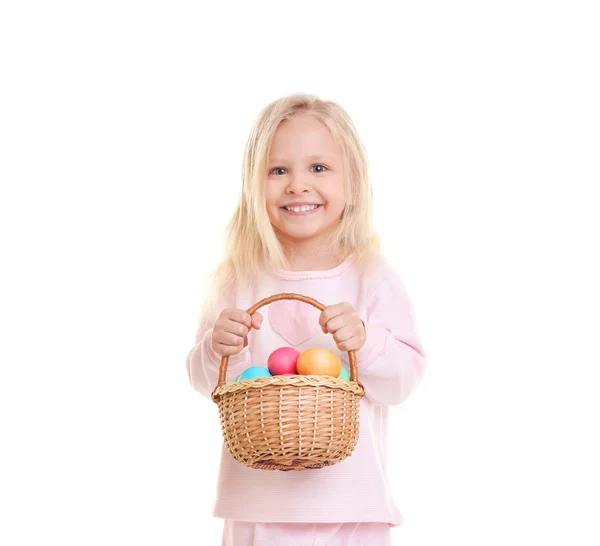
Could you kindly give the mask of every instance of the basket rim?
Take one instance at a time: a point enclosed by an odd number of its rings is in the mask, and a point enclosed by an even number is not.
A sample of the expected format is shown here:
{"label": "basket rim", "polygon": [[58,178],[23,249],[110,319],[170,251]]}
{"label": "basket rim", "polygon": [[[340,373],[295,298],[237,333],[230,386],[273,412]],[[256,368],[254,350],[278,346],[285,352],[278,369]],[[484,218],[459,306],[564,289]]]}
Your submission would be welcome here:
{"label": "basket rim", "polygon": [[331,376],[308,374],[310,375],[298,375],[289,376],[279,375],[268,377],[261,377],[252,379],[248,379],[216,387],[212,394],[212,398],[214,402],[226,395],[251,389],[261,389],[273,387],[289,386],[296,387],[324,387],[342,390],[358,395],[361,397],[365,395],[365,389],[361,382],[357,380],[353,381],[342,378],[336,378]]}

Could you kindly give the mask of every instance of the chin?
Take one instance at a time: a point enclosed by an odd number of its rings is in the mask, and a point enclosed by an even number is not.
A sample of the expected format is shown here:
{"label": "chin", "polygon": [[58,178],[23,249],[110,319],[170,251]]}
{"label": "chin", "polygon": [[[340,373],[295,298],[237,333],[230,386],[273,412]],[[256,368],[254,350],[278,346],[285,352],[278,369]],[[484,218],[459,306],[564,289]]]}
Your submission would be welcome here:
{"label": "chin", "polygon": [[305,233],[298,233],[294,232],[282,231],[283,234],[287,237],[293,239],[302,240],[306,240],[314,238],[318,236],[320,232],[309,233],[303,232]]}
{"label": "chin", "polygon": [[291,239],[295,239],[299,241],[304,241],[312,239],[321,239],[327,235],[332,230],[322,229],[307,231],[282,230],[278,230],[286,237]]}

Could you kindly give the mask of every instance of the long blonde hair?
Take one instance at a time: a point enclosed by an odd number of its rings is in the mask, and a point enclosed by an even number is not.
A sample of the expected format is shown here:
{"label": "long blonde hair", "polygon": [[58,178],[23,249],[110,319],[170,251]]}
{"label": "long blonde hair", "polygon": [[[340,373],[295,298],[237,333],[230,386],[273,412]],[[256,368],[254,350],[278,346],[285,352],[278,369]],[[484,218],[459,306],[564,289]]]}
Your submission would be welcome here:
{"label": "long blonde hair", "polygon": [[348,256],[353,253],[360,267],[368,266],[374,256],[380,252],[380,239],[373,226],[372,209],[372,191],[369,177],[366,151],[350,117],[339,105],[332,101],[321,100],[315,95],[297,93],[275,100],[262,110],[255,122],[245,148],[242,171],[242,190],[236,210],[228,224],[226,234],[226,249],[224,258],[208,279],[208,287],[203,312],[213,309],[225,290],[240,283],[250,283],[258,277],[262,265],[266,264],[276,268],[288,269],[289,265],[282,246],[270,222],[266,208],[265,185],[270,147],[279,124],[297,114],[311,114],[327,126],[342,149],[344,165],[344,180],[347,202],[338,225],[329,242],[331,248],[337,255]]}

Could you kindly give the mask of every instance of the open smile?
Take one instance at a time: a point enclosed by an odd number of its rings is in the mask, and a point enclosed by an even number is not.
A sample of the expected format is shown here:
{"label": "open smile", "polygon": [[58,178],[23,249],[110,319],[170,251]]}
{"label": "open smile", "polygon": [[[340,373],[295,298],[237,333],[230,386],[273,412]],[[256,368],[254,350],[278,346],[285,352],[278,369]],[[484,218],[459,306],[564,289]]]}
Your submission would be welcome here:
{"label": "open smile", "polygon": [[301,216],[313,214],[324,205],[319,204],[317,205],[308,205],[296,206],[280,207],[288,214],[294,216]]}

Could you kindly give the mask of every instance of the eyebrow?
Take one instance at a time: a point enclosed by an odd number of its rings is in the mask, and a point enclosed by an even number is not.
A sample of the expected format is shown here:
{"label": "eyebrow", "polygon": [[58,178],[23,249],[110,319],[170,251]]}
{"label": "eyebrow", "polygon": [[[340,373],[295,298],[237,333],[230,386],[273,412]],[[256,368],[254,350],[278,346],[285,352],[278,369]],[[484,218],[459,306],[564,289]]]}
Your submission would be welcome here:
{"label": "eyebrow", "polygon": [[[320,155],[314,155],[306,158],[307,160],[312,161],[329,161],[329,159],[324,156]],[[276,157],[271,158],[272,163],[273,162],[283,162],[288,161],[284,158]]]}

